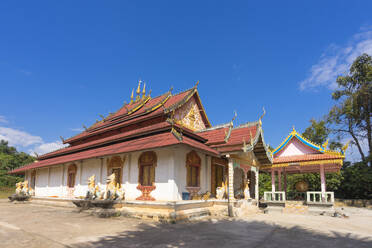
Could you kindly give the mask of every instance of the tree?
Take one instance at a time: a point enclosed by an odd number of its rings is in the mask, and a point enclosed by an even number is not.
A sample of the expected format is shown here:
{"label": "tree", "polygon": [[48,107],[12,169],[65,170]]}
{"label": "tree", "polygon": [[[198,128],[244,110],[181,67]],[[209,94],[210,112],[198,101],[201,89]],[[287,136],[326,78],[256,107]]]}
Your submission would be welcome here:
{"label": "tree", "polygon": [[[363,54],[356,59],[351,66],[349,71],[346,75],[338,77],[336,81],[339,88],[332,93],[332,98],[338,102],[331,110],[328,115],[327,121],[331,124],[330,126],[331,132],[341,136],[350,135],[352,138],[352,144],[355,144],[361,156],[363,162],[370,162],[371,158],[372,142],[371,114],[372,106],[372,57],[366,54]],[[368,155],[365,154],[362,148],[362,144],[363,140],[367,140],[368,146]]]}
{"label": "tree", "polygon": [[9,171],[24,165],[27,164],[32,163],[35,159],[31,156],[23,152],[19,152],[13,147],[9,146],[7,141],[0,140],[0,186],[14,186],[14,184],[22,179],[22,177],[8,174]]}

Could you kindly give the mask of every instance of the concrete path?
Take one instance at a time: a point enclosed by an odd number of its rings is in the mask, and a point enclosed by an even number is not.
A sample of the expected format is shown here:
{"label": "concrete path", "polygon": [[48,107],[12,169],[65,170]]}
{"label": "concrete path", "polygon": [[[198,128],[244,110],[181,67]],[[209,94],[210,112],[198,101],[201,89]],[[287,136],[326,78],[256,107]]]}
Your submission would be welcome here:
{"label": "concrete path", "polygon": [[16,204],[5,201],[0,201],[0,247],[34,248],[53,247],[77,247],[81,248],[96,247],[229,247],[339,247],[372,247],[372,210],[350,209],[354,214],[347,219],[322,216],[295,215],[283,214],[259,214],[239,219],[215,218],[190,223],[172,224],[163,224],[120,217],[108,219],[103,219],[80,213],[73,209],[32,205],[28,203],[24,204]]}

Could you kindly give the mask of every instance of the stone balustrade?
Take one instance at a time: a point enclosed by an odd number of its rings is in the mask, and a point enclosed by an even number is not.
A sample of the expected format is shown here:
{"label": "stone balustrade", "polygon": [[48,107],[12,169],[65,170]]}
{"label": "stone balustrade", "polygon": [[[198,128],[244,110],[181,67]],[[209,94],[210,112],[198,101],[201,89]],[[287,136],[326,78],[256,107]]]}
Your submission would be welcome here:
{"label": "stone balustrade", "polygon": [[284,191],[278,191],[274,192],[264,192],[264,198],[265,202],[285,202],[286,198],[286,195]]}
{"label": "stone balustrade", "polygon": [[[307,204],[334,204],[334,192],[325,192],[323,193],[319,191],[307,191],[306,194],[306,200]],[[324,194],[323,196],[321,195]]]}

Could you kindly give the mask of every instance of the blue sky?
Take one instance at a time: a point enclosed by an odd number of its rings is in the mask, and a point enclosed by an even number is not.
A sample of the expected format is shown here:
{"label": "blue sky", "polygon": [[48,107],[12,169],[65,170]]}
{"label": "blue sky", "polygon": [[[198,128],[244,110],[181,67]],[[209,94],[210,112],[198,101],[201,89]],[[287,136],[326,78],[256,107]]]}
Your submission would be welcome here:
{"label": "blue sky", "polygon": [[372,54],[372,1],[224,1],[1,1],[0,6],[0,80],[1,87],[0,122],[0,138],[4,138],[21,150],[28,152],[35,151],[42,153],[59,147],[59,135],[66,138],[77,134],[83,124],[90,125],[102,114],[106,115],[119,109],[124,101],[128,101],[132,88],[136,87],[139,78],[147,82],[153,96],[163,93],[173,86],[176,93],[191,87],[200,79],[199,92],[213,126],[230,120],[235,109],[238,113],[237,124],[258,119],[264,106],[267,113],[263,120],[266,142],[275,147],[287,136],[293,125],[301,132],[307,127],[311,118],[320,118],[329,110],[333,103],[330,95],[336,76],[345,71],[354,58],[364,52]]}

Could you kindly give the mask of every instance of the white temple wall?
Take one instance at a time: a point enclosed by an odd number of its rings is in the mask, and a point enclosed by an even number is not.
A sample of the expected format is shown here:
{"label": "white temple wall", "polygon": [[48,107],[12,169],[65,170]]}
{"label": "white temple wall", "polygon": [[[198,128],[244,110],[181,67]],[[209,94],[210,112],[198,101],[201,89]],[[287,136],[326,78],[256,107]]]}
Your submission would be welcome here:
{"label": "white temple wall", "polygon": [[48,168],[43,168],[45,169],[37,169],[36,172],[36,178],[35,191],[35,195],[38,196],[47,196],[48,194]]}
{"label": "white temple wall", "polygon": [[[157,165],[155,169],[155,184],[156,188],[151,194],[156,200],[163,201],[174,201],[182,199],[182,192],[188,192],[185,188],[186,184],[186,154],[193,150],[190,147],[183,145],[176,146],[151,150],[155,152],[157,156]],[[68,168],[71,163],[67,163],[63,165],[52,166],[49,173],[47,168],[37,170],[36,176],[35,196],[52,196],[67,197],[68,193],[67,186]],[[96,179],[96,183],[103,191],[106,187],[107,169],[107,158],[111,158],[111,155],[103,158],[95,158],[73,162],[77,167],[74,190],[73,195],[76,197],[85,196],[88,189],[88,178],[94,174]],[[137,189],[139,172],[138,164],[138,160],[142,152],[134,152],[129,154],[117,154],[125,158],[123,167],[122,182],[125,192],[125,196],[126,200],[134,200],[143,194]],[[200,152],[197,152],[201,159],[200,182],[201,189],[200,194],[210,190],[210,157]],[[28,171],[25,176],[30,179],[30,171]],[[49,175],[49,186],[48,183],[48,173]]]}
{"label": "white temple wall", "polygon": [[62,196],[62,167],[60,166],[56,167],[51,167],[49,173],[49,182],[47,194],[49,196]]}

